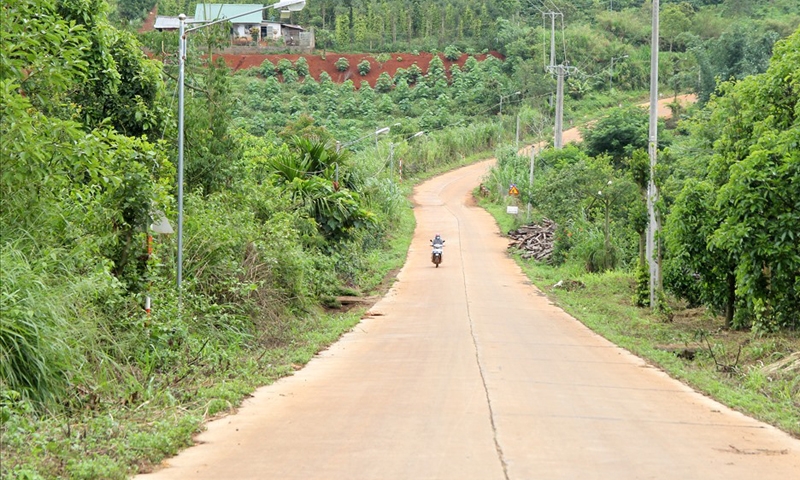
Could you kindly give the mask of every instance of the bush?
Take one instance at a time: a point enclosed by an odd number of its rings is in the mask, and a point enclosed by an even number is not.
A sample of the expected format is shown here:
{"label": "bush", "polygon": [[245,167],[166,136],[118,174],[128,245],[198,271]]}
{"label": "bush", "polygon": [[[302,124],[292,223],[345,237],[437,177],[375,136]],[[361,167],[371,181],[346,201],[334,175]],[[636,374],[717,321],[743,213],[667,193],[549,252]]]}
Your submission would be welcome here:
{"label": "bush", "polygon": [[297,83],[299,80],[299,76],[297,72],[293,70],[287,70],[287,71],[283,73],[283,79],[284,83]]}
{"label": "bush", "polygon": [[347,71],[349,68],[349,62],[346,58],[342,57],[341,57],[335,62],[335,66],[338,71],[343,72]]}
{"label": "bush", "polygon": [[392,90],[392,80],[387,72],[382,72],[376,81],[375,90],[380,93],[386,93]]}
{"label": "bush", "polygon": [[298,75],[304,77],[309,76],[309,67],[308,62],[305,57],[299,57],[295,63],[294,68]]}
{"label": "bush", "polygon": [[290,71],[294,71],[294,68],[291,62],[287,58],[283,58],[278,61],[277,66],[277,70],[280,74],[284,75]]}
{"label": "bush", "polygon": [[460,50],[454,45],[448,45],[444,51],[444,55],[447,60],[454,61],[458,60],[461,56]]}
{"label": "bush", "polygon": [[407,76],[406,78],[409,84],[413,84],[418,82],[420,78],[422,78],[423,74],[422,69],[418,66],[416,62],[408,68],[407,72]]}
{"label": "bush", "polygon": [[364,76],[368,74],[371,70],[371,66],[369,61],[367,59],[363,59],[357,66],[358,71],[360,75]]}
{"label": "bush", "polygon": [[260,71],[262,75],[266,78],[272,77],[276,75],[277,70],[274,64],[270,60],[266,59],[262,62],[260,67]]}

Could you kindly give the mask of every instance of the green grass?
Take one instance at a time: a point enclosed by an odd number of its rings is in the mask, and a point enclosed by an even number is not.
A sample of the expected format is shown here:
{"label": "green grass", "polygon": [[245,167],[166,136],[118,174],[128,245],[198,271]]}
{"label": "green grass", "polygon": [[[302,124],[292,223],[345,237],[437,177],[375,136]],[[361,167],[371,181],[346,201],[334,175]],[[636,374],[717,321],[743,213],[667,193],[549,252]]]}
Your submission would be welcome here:
{"label": "green grass", "polygon": [[217,355],[229,355],[227,369],[214,371],[205,369],[201,365],[184,378],[162,386],[162,393],[129,409],[126,400],[69,415],[59,414],[41,418],[24,414],[8,415],[2,429],[2,478],[17,479],[60,478],[83,479],[123,479],[139,471],[146,471],[191,444],[193,435],[201,430],[205,421],[216,416],[232,413],[255,388],[272,382],[295,371],[360,321],[363,308],[344,313],[315,315],[305,319],[286,319],[291,325],[293,341],[285,346],[263,350],[253,349],[237,353],[216,351]]}

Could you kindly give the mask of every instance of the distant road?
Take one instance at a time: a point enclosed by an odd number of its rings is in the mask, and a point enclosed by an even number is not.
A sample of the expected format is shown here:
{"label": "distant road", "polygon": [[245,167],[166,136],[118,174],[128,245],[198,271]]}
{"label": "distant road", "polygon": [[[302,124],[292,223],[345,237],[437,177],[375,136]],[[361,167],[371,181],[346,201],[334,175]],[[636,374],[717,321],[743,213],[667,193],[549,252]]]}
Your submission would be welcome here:
{"label": "distant road", "polygon": [[[673,97],[664,98],[658,101],[658,116],[662,118],[670,118],[672,113],[668,106],[670,104],[677,100],[681,105],[686,106],[696,102],[696,95],[692,94],[686,94]],[[578,142],[582,141],[582,137],[579,128],[571,128],[562,132],[562,140],[565,145],[571,142]],[[522,149],[522,154],[529,154],[530,145]],[[537,151],[548,143],[542,142],[537,145]],[[638,105],[649,109],[649,102]]]}
{"label": "distant road", "polygon": [[[492,217],[473,203],[470,193],[493,164],[488,160],[435,178],[417,187],[414,196],[417,227],[406,263],[391,290],[352,331],[294,375],[258,390],[236,414],[210,423],[196,445],[166,463],[169,467],[139,479],[419,480],[423,479],[484,480],[576,479],[785,480],[800,478],[800,441],[776,429],[731,410],[698,393],[599,336],[549,302],[506,254],[507,240],[500,235]],[[437,232],[446,239],[443,265],[435,269],[430,262],[428,241]]]}

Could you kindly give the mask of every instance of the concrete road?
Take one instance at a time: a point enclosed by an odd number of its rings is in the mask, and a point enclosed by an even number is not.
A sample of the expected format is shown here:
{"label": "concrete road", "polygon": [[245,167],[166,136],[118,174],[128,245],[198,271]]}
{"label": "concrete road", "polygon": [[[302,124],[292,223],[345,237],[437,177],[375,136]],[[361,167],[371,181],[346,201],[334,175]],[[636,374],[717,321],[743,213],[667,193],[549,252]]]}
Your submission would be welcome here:
{"label": "concrete road", "polygon": [[[733,411],[697,393],[597,335],[553,305],[522,274],[505,252],[507,245],[489,214],[474,205],[469,194],[491,165],[485,161],[433,179],[417,188],[415,196],[418,226],[405,265],[392,289],[355,329],[293,376],[261,389],[234,415],[210,423],[196,445],[167,462],[168,467],[140,479],[325,479],[477,479],[662,479],[787,480],[800,478],[800,442],[778,430]],[[428,241],[438,231],[446,240],[443,264],[437,270],[430,262]]]}

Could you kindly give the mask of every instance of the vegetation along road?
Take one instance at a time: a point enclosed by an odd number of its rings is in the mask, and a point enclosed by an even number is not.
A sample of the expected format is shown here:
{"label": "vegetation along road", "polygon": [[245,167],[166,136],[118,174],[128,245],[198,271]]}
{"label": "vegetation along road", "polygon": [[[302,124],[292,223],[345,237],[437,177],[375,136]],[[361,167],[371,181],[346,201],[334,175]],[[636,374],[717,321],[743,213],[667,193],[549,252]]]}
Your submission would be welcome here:
{"label": "vegetation along road", "polygon": [[[143,480],[244,478],[325,479],[377,478],[390,479],[671,478],[752,479],[755,471],[761,479],[789,479],[800,470],[800,441],[708,399],[595,334],[555,306],[527,280],[505,252],[506,240],[500,236],[491,215],[474,205],[469,193],[492,164],[487,161],[448,173],[420,185],[414,192],[417,227],[407,261],[390,293],[372,308],[360,325],[294,375],[258,390],[237,414],[210,423],[198,444],[167,462],[170,467],[139,478]],[[437,269],[429,261],[428,239],[438,232],[446,239],[443,265]]]}

